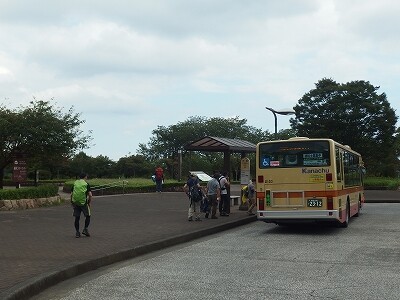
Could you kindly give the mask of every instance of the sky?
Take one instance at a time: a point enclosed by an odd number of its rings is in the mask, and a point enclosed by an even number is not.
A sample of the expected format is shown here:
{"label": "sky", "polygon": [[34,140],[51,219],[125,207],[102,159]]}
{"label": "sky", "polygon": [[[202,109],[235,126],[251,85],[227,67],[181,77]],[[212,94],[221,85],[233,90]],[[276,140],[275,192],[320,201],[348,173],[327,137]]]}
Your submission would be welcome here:
{"label": "sky", "polygon": [[[102,155],[116,161],[122,157],[136,154],[140,143],[147,144],[158,126],[169,126],[186,121],[190,116],[213,117],[237,117],[247,120],[247,125],[274,132],[274,115],[264,107],[270,107],[277,110],[292,109],[304,94],[315,88],[315,83],[324,78],[331,78],[340,84],[362,79],[380,87],[377,93],[385,93],[392,108],[400,115],[400,0],[255,0],[249,1],[229,0],[106,0],[66,1],[40,0],[36,1],[0,0],[0,104],[11,107],[28,106],[33,99],[49,101],[66,112],[72,107],[84,122],[81,127],[84,133],[91,133],[93,138],[90,148],[83,151],[91,157]],[[290,127],[289,116],[278,116],[278,130]]]}

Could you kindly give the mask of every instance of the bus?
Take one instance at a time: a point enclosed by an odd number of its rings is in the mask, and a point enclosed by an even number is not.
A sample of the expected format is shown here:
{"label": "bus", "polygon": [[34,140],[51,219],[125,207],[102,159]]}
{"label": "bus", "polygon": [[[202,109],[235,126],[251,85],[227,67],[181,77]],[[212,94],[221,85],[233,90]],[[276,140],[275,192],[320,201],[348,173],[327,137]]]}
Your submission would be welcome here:
{"label": "bus", "polygon": [[342,145],[331,139],[319,138],[296,137],[285,140],[270,141],[258,143],[256,149],[256,175],[257,219],[269,223],[274,223],[280,225],[301,222],[332,222],[337,224],[341,227],[347,227],[351,217],[358,216],[365,201],[363,185],[363,177],[365,170],[361,155],[346,145]]}

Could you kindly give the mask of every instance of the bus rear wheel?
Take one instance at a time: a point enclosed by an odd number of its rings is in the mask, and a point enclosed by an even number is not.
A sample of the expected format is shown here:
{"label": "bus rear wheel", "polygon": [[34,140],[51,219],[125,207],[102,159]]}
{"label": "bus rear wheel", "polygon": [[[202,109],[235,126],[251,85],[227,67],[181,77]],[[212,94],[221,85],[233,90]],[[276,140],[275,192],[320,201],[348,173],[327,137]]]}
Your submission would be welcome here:
{"label": "bus rear wheel", "polygon": [[361,199],[359,199],[358,202],[358,208],[357,213],[353,216],[358,217],[359,217],[361,208]]}
{"label": "bus rear wheel", "polygon": [[350,216],[350,206],[349,201],[347,201],[346,208],[346,218],[344,222],[342,223],[341,223],[340,227],[345,228],[347,228],[349,224]]}

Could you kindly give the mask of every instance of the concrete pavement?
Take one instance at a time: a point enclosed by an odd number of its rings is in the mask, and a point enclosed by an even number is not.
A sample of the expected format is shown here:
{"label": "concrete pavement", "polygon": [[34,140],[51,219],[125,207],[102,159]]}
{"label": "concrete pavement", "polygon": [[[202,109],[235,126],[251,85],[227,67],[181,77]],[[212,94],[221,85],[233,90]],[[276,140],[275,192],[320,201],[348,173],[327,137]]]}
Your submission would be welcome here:
{"label": "concrete pavement", "polygon": [[[0,299],[26,299],[59,282],[97,268],[181,243],[255,221],[256,216],[248,216],[245,211],[239,211],[238,206],[231,207],[231,216],[214,219],[205,219],[201,222],[187,222],[187,214],[189,202],[184,192],[167,192],[163,193],[130,194],[126,195],[94,197],[92,208],[92,218],[89,230],[92,237],[75,238],[75,230],[73,224],[72,209],[70,205],[65,205],[18,211],[0,212],[0,244]],[[80,224],[83,226],[83,217]]]}
{"label": "concrete pavement", "polygon": [[[0,212],[0,270],[0,299],[27,299],[45,289],[71,277],[114,263],[191,240],[255,221],[256,216],[247,216],[246,211],[239,211],[238,206],[232,206],[230,217],[220,217],[215,220],[205,219],[201,222],[187,222],[188,199],[184,193],[153,193],[95,197],[92,207],[93,215],[90,230],[92,237],[75,238],[75,231],[73,225],[72,209],[70,205],[65,205],[20,211]],[[400,191],[365,191],[367,202],[400,202]],[[240,195],[240,186],[233,186],[231,194]],[[64,199],[69,196],[64,194]],[[80,224],[83,225],[83,217]]]}
{"label": "concrete pavement", "polygon": [[400,190],[365,190],[365,195],[367,204],[368,203],[379,203],[383,202],[388,203],[400,203]]}

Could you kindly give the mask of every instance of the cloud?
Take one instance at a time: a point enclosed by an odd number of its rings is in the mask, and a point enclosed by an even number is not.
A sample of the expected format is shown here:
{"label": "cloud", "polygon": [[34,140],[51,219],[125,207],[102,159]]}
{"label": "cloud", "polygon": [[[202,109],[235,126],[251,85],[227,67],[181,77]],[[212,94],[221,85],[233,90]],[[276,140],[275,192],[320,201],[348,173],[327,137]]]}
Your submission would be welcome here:
{"label": "cloud", "polygon": [[[91,153],[105,154],[114,158],[126,149],[133,153],[139,143],[147,143],[152,131],[159,125],[168,126],[184,120],[193,115],[212,117],[238,116],[247,119],[250,126],[273,130],[273,117],[263,107],[268,106],[278,109],[294,106],[303,94],[314,88],[314,83],[326,76],[340,83],[356,80],[367,80],[387,94],[392,106],[399,109],[399,48],[397,19],[400,12],[400,4],[390,0],[375,1],[371,0],[300,0],[211,1],[161,0],[73,1],[65,2],[49,1],[31,2],[15,0],[0,2],[0,38],[3,42],[0,46],[0,97],[15,106],[29,103],[34,97],[45,100],[53,98],[60,105],[67,108],[73,105],[86,121],[84,129],[93,129],[96,146],[90,149]],[[280,117],[278,123],[279,128],[289,127],[288,117]]]}

